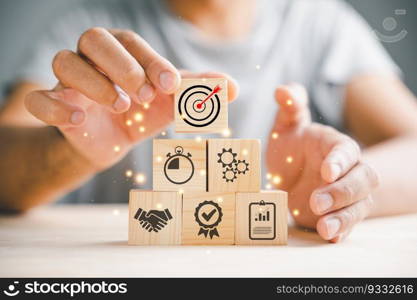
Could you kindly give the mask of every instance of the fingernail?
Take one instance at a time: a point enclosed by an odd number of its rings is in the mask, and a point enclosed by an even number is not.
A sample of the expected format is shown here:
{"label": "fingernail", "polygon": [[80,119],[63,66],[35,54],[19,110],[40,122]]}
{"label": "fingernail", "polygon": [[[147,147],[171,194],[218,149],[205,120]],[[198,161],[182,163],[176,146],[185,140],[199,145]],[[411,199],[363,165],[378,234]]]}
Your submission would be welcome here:
{"label": "fingernail", "polygon": [[315,197],[316,204],[318,208],[318,211],[321,213],[326,211],[333,206],[334,201],[332,196],[328,193],[319,193],[321,194],[316,194]]}
{"label": "fingernail", "polygon": [[147,102],[153,98],[154,94],[154,90],[152,86],[147,83],[145,83],[140,89],[138,95],[138,97],[139,101],[143,102]]}
{"label": "fingernail", "polygon": [[341,175],[341,171],[342,171],[340,166],[339,165],[335,163],[331,163],[329,167],[330,169],[331,178],[332,180],[336,180]]}
{"label": "fingernail", "polygon": [[71,123],[75,125],[78,125],[84,122],[85,116],[84,112],[78,111],[72,113],[70,119]]}
{"label": "fingernail", "polygon": [[172,72],[165,71],[160,74],[160,78],[159,78],[162,89],[166,91],[170,91],[174,89],[176,85],[177,78],[176,77]]}
{"label": "fingernail", "polygon": [[114,103],[113,105],[113,109],[117,112],[122,112],[127,110],[130,104],[130,100],[127,94],[126,95],[123,91],[119,91],[119,95],[117,99]]}
{"label": "fingernail", "polygon": [[327,233],[329,239],[334,238],[341,226],[341,223],[339,219],[334,217],[330,218],[325,221]]}

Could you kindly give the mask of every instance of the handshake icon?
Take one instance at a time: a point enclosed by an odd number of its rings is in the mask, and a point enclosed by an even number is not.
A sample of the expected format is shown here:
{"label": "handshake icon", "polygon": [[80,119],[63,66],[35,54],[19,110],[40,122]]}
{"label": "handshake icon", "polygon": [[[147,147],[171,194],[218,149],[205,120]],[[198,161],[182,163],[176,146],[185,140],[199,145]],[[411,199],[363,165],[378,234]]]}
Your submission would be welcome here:
{"label": "handshake icon", "polygon": [[143,228],[149,232],[153,231],[157,232],[162,229],[168,224],[167,222],[172,219],[172,216],[168,209],[163,210],[151,210],[147,212],[141,208],[140,207],[133,218],[137,219],[142,227]]}

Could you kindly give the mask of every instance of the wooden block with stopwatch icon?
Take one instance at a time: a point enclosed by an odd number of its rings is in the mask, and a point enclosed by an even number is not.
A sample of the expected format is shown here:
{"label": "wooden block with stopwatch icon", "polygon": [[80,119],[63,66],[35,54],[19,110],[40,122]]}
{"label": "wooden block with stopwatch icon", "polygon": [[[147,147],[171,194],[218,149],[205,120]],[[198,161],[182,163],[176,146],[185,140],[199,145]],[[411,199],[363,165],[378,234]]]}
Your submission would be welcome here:
{"label": "wooden block with stopwatch icon", "polygon": [[183,197],[182,242],[185,245],[230,245],[234,244],[235,236],[235,193],[222,193],[200,192],[184,192]]}
{"label": "wooden block with stopwatch icon", "polygon": [[206,167],[207,162],[206,157],[206,140],[197,140],[193,139],[185,140],[163,139],[155,139],[153,142],[153,189],[156,191],[206,191],[207,186]]}
{"label": "wooden block with stopwatch icon", "polygon": [[175,95],[174,115],[175,117],[175,132],[181,132],[208,133],[221,132],[228,128],[228,105],[227,80],[223,78],[195,78],[191,79],[182,79],[180,86]]}
{"label": "wooden block with stopwatch icon", "polygon": [[236,193],[236,244],[241,245],[282,245],[287,243],[287,220],[288,216],[287,201],[287,193],[283,191],[263,191],[252,193]]}
{"label": "wooden block with stopwatch icon", "polygon": [[261,184],[261,176],[260,172],[261,166],[260,151],[260,141],[255,139],[209,139],[208,144],[208,192],[259,192]]}
{"label": "wooden block with stopwatch icon", "polygon": [[182,201],[181,194],[177,192],[158,192],[143,190],[131,190],[129,197],[129,216],[128,245],[177,245],[181,243]]}

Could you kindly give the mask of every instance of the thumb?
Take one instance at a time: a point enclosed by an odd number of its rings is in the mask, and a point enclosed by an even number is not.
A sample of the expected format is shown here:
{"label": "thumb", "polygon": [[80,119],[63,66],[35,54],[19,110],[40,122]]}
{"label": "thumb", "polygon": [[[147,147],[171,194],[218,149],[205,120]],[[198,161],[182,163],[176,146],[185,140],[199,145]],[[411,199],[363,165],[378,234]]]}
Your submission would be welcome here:
{"label": "thumb", "polygon": [[306,89],[300,84],[292,83],[292,84],[280,86],[276,89],[275,94],[275,98],[279,106],[279,111],[275,123],[274,130],[278,132],[296,128],[307,125],[311,122],[311,117],[310,112],[308,106],[308,97]]}

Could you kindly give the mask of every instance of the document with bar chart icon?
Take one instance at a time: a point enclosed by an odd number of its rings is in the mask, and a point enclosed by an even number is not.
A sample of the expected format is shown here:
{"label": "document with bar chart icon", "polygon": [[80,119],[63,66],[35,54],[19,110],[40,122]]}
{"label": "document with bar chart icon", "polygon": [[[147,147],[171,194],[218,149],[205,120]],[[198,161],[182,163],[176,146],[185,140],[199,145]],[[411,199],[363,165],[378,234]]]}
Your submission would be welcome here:
{"label": "document with bar chart icon", "polygon": [[259,202],[253,202],[249,204],[249,238],[252,240],[271,240],[275,239],[276,235],[276,208],[275,203],[265,202],[262,200]]}

